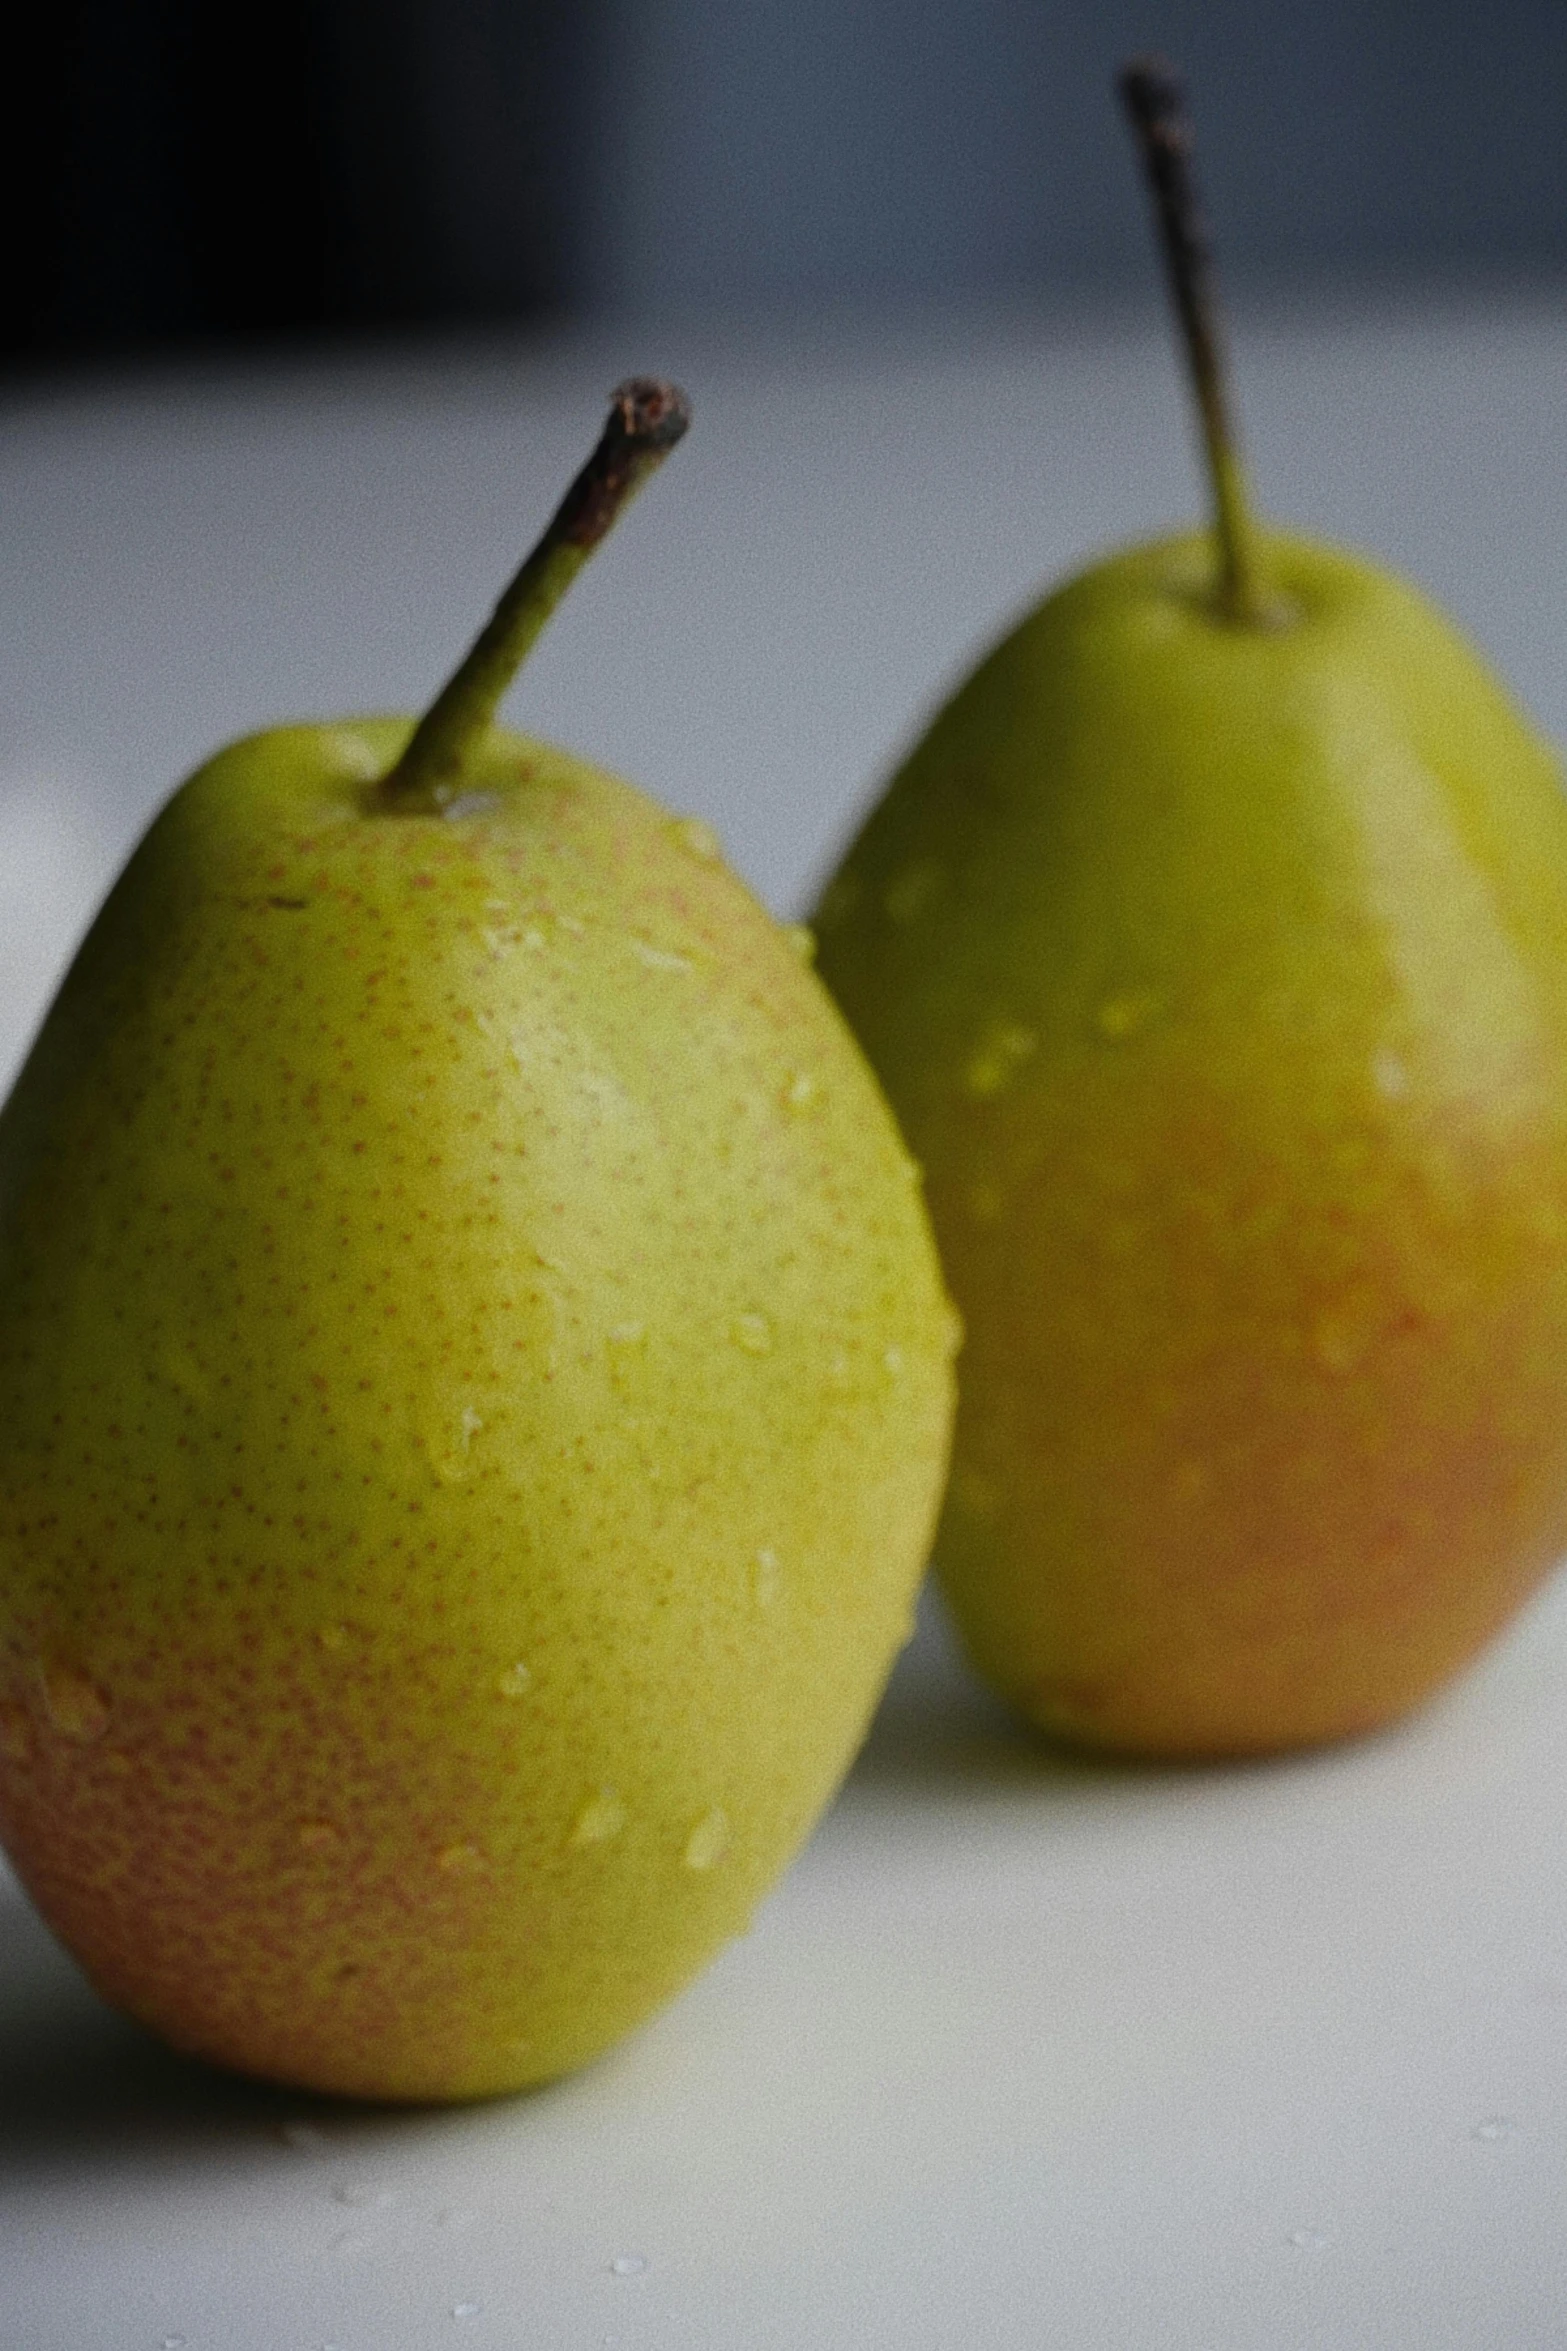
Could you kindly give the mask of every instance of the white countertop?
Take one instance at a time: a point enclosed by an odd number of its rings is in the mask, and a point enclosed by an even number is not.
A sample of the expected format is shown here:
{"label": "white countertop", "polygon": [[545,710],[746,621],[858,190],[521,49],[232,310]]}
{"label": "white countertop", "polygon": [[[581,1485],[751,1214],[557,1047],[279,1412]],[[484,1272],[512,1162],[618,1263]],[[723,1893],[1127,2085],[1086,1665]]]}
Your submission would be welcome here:
{"label": "white countertop", "polygon": [[[100,2007],[0,1873],[0,2344],[8,2351],[517,2351],[840,2351],[1560,2351],[1567,2327],[1567,1595],[1560,1582],[1448,1696],[1403,1730],[1352,1749],[1262,1767],[1189,1773],[1086,1767],[1039,1746],[969,1684],[929,1611],[845,1793],[749,1935],[643,2035],[575,2081],[483,2109],[403,2114],[338,2107],[225,2080],[170,2057]],[[794,907],[916,714],[1035,585],[1112,538],[1149,534],[1197,504],[1171,358],[1155,324],[1043,331],[1015,322],[796,350],[676,337],[142,383],[1,409],[0,1064],[13,1062],[96,892],[154,801],[216,740],[275,718],[417,701],[447,667],[590,438],[618,372],[675,367],[698,405],[693,436],[572,596],[509,709],[718,825],[739,865],[778,908]],[[1235,340],[1255,475],[1271,512],[1381,552],[1457,611],[1553,732],[1567,739],[1567,328],[1544,306],[1494,301],[1253,321]]]}

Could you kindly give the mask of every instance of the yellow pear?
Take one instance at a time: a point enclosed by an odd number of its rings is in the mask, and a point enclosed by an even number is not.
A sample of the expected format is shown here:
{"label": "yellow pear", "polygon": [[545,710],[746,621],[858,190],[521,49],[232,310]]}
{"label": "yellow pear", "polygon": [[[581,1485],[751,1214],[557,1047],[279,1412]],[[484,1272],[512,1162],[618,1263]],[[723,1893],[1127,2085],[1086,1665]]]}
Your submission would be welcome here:
{"label": "yellow pear", "polygon": [[36,1902],[106,1995],[182,2047],[265,2077],[371,2097],[450,2098],[535,2083],[591,2058],[675,1992],[748,1917],[838,1784],[905,1631],[945,1472],[952,1323],[908,1157],[866,1066],[800,949],[726,868],[710,833],[573,757],[488,723],[511,667],[615,510],[684,426],[680,396],[644,381],[619,393],[603,441],[469,660],[415,734],[399,719],[282,728],[224,750],[176,793],[133,856],[65,983],[0,1123],[0,1828]]}
{"label": "yellow pear", "polygon": [[1475,654],[1417,592],[1356,557],[1253,526],[1227,426],[1174,84],[1163,68],[1126,75],[1159,194],[1207,432],[1218,528],[1112,555],[1027,614],[938,715],[856,840],[820,911],[821,961],[924,1164],[942,1259],[967,1328],[953,1478],[936,1558],[971,1655],[1001,1691],[1051,1732],[1100,1747],[1172,1756],[1270,1750],[1367,1729],[1407,1710],[1462,1665],[1538,1583],[1567,1539],[1567,812],[1559,764]]}

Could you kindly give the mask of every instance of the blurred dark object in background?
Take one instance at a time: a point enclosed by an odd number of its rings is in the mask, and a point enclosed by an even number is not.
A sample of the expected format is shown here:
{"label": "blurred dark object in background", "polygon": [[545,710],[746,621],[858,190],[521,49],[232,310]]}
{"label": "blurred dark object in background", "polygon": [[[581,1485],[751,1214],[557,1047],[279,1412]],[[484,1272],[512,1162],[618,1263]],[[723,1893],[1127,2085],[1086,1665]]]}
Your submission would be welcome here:
{"label": "blurred dark object in background", "polygon": [[562,304],[571,292],[572,155],[582,146],[576,108],[588,86],[594,0],[281,0],[231,13],[204,0],[59,0],[36,20],[45,63],[23,91],[13,71],[9,156],[15,289],[0,334],[6,358],[57,358],[458,318],[525,315]]}
{"label": "blurred dark object in background", "polygon": [[1188,70],[1226,275],[1295,287],[1322,278],[1560,273],[1567,268],[1567,6],[1560,0],[1197,0],[389,0],[286,0],[232,15],[195,0],[61,0],[35,24],[46,58],[14,92],[6,156],[15,260],[0,348],[13,364],[231,340],[560,314],[813,313],[1112,293],[1148,267],[1135,183],[1108,92],[1112,66],[1129,51],[1159,46]]}

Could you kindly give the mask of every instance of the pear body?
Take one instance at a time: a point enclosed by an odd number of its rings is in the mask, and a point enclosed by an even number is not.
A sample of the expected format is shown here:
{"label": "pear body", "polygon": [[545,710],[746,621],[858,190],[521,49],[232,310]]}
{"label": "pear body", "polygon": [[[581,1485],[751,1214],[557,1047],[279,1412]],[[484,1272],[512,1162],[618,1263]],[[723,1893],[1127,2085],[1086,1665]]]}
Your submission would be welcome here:
{"label": "pear body", "polygon": [[939,1500],[950,1414],[951,1317],[909,1161],[868,1069],[799,949],[725,868],[710,835],[557,750],[494,731],[444,817],[380,814],[367,796],[408,732],[404,721],[372,721],[267,734],[224,751],[174,797],[131,860],[65,982],[0,1123],[0,1822],[19,1874],[105,1995],[186,2049],[266,2077],[376,2098],[467,2097],[549,2078],[592,2057],[670,1996],[745,1922],[846,1769],[906,1626]]}
{"label": "pear body", "polygon": [[820,911],[821,968],[867,1048],[922,1164],[945,1269],[967,1328],[953,1474],[936,1559],[971,1655],[998,1687],[1049,1731],[1104,1748],[1177,1756],[1263,1751],[1359,1732],[1399,1715],[1445,1679],[1517,1608],[1567,1542],[1567,815],[1557,763],[1453,629],[1416,592],[1344,553],[1270,533],[1262,557],[1287,624],[1244,630],[1215,617],[1205,537],[1139,547],[1078,577],[1022,621],[942,710],[855,841]]}

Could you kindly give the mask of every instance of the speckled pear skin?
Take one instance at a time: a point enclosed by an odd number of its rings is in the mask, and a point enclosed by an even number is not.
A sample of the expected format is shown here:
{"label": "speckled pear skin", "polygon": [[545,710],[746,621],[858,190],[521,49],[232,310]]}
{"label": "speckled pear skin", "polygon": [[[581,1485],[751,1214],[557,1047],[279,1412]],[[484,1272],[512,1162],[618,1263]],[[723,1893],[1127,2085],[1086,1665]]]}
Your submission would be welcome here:
{"label": "speckled pear skin", "polygon": [[1277,632],[1217,619],[1206,535],[1133,549],[1082,575],[1021,621],[934,721],[856,840],[820,911],[821,968],[870,1054],[919,1159],[948,1279],[966,1324],[954,1469],[936,1560],[972,1656],[1000,1690],[1051,1732],[1103,1749],[1186,1757],[1287,1748],[1381,1725],[1443,1683],[1519,1606],[1567,1542],[1567,812],[1557,763],[1453,629],[1414,591],[1345,553],[1267,533],[1263,572],[1294,613]]}
{"label": "speckled pear skin", "polygon": [[182,2047],[257,2075],[373,2098],[445,2099],[512,2089],[580,2066],[671,1997],[749,1917],[838,1784],[906,1630],[945,1475],[954,1331],[913,1169],[872,1077],[800,950],[723,865],[710,835],[557,750],[494,731],[468,768],[472,789],[447,817],[370,814],[366,790],[407,736],[403,721],[265,734],[223,752],[178,793],[138,849],[70,973],[0,1123],[0,1820],[7,1849],[43,1912],[107,1997]]}

